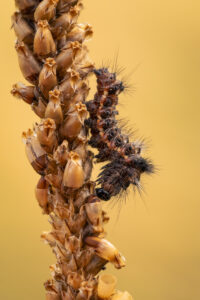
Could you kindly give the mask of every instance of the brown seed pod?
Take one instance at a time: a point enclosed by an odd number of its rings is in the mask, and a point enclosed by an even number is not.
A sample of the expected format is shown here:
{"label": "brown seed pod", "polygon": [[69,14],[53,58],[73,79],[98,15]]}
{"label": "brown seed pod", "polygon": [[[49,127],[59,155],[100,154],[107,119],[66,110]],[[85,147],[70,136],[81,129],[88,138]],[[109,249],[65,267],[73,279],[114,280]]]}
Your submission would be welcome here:
{"label": "brown seed pod", "polygon": [[78,42],[69,42],[66,46],[61,49],[61,51],[57,57],[56,56],[57,69],[60,75],[61,76],[65,75],[68,68],[71,67],[72,64],[76,56],[80,51],[81,47],[81,44]]}
{"label": "brown seed pod", "polygon": [[56,11],[56,7],[59,0],[44,0],[40,2],[40,3],[37,7],[34,14],[34,18],[37,23],[40,20],[45,20],[49,21],[53,18],[54,18]]}
{"label": "brown seed pod", "polygon": [[38,102],[35,103],[34,101],[32,104],[32,108],[33,110],[36,114],[37,115],[41,118],[44,118],[46,109],[46,103],[44,103],[43,99],[40,97],[39,96]]}
{"label": "brown seed pod", "polygon": [[12,95],[19,99],[21,99],[25,102],[29,104],[32,104],[35,99],[35,96],[34,91],[35,87],[33,86],[27,86],[20,82],[13,85],[13,89],[11,91]]}
{"label": "brown seed pod", "polygon": [[18,12],[15,12],[12,17],[12,24],[16,35],[19,41],[22,41],[26,43],[26,44],[30,44],[34,42],[33,41],[34,34],[33,30],[28,24],[22,16],[22,14]]}
{"label": "brown seed pod", "polygon": [[56,67],[56,63],[54,59],[52,58],[47,58],[40,73],[39,78],[39,87],[44,96],[48,99],[49,93],[57,84]]}
{"label": "brown seed pod", "polygon": [[72,150],[77,153],[78,153],[83,162],[86,160],[87,151],[86,146],[88,140],[87,140],[86,136],[85,136],[81,134],[80,133],[74,141],[72,146]]}
{"label": "brown seed pod", "polygon": [[41,177],[39,180],[35,190],[35,194],[36,198],[37,199],[40,206],[43,210],[44,213],[48,214],[49,212],[48,205],[48,201],[49,185],[47,181],[46,181],[44,177]]}
{"label": "brown seed pod", "polygon": [[50,30],[49,27],[48,21],[46,20],[42,20],[37,22],[37,29],[34,40],[34,53],[38,55],[38,56],[45,57],[45,56],[52,55],[56,53],[56,46]]}
{"label": "brown seed pod", "polygon": [[54,153],[53,157],[57,164],[66,165],[67,159],[68,161],[69,149],[69,144],[67,140],[64,140],[61,145],[59,145]]}
{"label": "brown seed pod", "polygon": [[89,39],[92,37],[93,33],[92,26],[88,24],[77,24],[69,33],[67,36],[67,40],[70,41],[77,41],[83,44],[84,40]]}
{"label": "brown seed pod", "polygon": [[68,12],[72,6],[75,6],[78,2],[80,0],[60,0],[58,4],[57,9],[60,14]]}
{"label": "brown seed pod", "polygon": [[57,293],[53,292],[48,292],[46,295],[46,300],[63,300],[61,298]]}
{"label": "brown seed pod", "polygon": [[41,67],[39,63],[35,58],[32,53],[24,43],[25,42],[21,42],[17,41],[16,45],[16,49],[18,56],[19,65],[22,73],[26,80],[33,84],[37,82],[39,71],[40,73]]}
{"label": "brown seed pod", "polygon": [[94,248],[98,256],[102,257],[104,259],[109,261],[113,263],[116,268],[121,268],[125,266],[125,259],[119,252],[114,245],[113,245],[108,241],[105,239],[101,239],[97,237],[91,236],[89,236],[85,238],[85,240],[86,244]]}
{"label": "brown seed pod", "polygon": [[50,91],[49,94],[49,102],[46,108],[45,115],[46,118],[49,118],[54,119],[54,120],[56,124],[57,125],[61,124],[63,120],[63,114],[60,101],[60,91],[57,89],[53,90],[55,91]]}
{"label": "brown seed pod", "polygon": [[23,132],[23,138],[26,144],[26,154],[29,161],[32,166],[35,170],[35,171],[41,175],[44,175],[45,170],[48,166],[48,159],[47,154],[43,148],[41,146],[36,136],[37,135],[34,135],[32,130],[29,129],[27,133]]}
{"label": "brown seed pod", "polygon": [[80,2],[79,4],[75,6],[70,8],[69,12],[62,14],[55,20],[51,26],[51,28],[53,36],[60,39],[64,35],[69,31],[76,22],[81,10],[83,7],[83,6]]}
{"label": "brown seed pod", "polygon": [[82,166],[82,162],[78,154],[74,152],[70,152],[69,154],[69,158],[67,164],[65,168],[63,179],[63,185],[66,187],[78,189],[79,188],[83,185],[84,181],[84,174]]}
{"label": "brown seed pod", "polygon": [[56,149],[57,145],[56,127],[55,121],[53,119],[47,118],[48,119],[43,119],[40,124],[37,124],[35,128],[35,131],[37,135],[37,137],[40,143],[47,152],[52,152],[55,147]]}
{"label": "brown seed pod", "polygon": [[80,132],[85,120],[87,116],[87,110],[85,104],[81,103],[78,103],[72,107],[71,108],[68,112],[68,113],[63,125],[61,127],[60,131],[61,135],[65,137],[65,138],[72,139],[76,138]]}
{"label": "brown seed pod", "polygon": [[78,85],[76,89],[76,92],[73,98],[73,103],[75,104],[79,102],[85,102],[86,99],[88,95],[90,90],[89,85],[87,80],[82,80],[78,82]]}

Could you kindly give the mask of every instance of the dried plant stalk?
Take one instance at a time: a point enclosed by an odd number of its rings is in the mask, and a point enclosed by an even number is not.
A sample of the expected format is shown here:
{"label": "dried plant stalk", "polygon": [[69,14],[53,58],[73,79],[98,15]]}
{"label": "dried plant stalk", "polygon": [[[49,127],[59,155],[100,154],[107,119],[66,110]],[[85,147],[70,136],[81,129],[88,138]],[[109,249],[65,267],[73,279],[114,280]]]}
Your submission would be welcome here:
{"label": "dried plant stalk", "polygon": [[35,192],[37,200],[44,214],[48,214],[52,228],[51,232],[43,232],[42,237],[46,243],[50,245],[57,260],[51,267],[52,278],[45,283],[46,295],[46,300],[78,300],[108,298],[115,293],[115,280],[109,277],[99,280],[98,274],[110,260],[118,269],[125,265],[123,256],[119,252],[111,243],[104,239],[105,235],[103,225],[109,220],[102,208],[100,200],[94,192],[95,183],[90,180],[93,155],[87,148],[87,131],[85,125],[85,120],[88,116],[85,102],[89,91],[88,76],[93,70],[94,66],[89,57],[85,41],[92,36],[92,27],[88,24],[78,24],[77,20],[83,6],[80,0],[15,0],[17,10],[12,17],[13,27],[17,37],[16,48],[20,68],[29,85],[18,83],[13,86],[12,94],[29,104],[33,110],[41,120],[31,129],[23,134],[28,159],[33,168],[40,176]]}

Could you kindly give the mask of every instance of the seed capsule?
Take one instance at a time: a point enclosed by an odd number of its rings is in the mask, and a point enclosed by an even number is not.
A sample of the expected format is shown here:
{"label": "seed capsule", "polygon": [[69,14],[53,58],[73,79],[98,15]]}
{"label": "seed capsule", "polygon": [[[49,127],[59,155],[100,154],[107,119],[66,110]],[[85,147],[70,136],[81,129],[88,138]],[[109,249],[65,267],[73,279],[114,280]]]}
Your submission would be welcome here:
{"label": "seed capsule", "polygon": [[89,236],[85,238],[85,243],[94,248],[98,256],[113,263],[116,268],[121,268],[125,266],[125,259],[119,252],[114,245],[113,245],[108,241],[105,239],[101,239],[97,237],[91,236]]}
{"label": "seed capsule", "polygon": [[68,159],[69,153],[69,145],[67,140],[64,140],[60,146],[59,145],[55,152],[53,156],[54,159],[58,164],[65,165]]}
{"label": "seed capsule", "polygon": [[89,93],[90,89],[87,81],[86,80],[82,80],[80,81],[79,81],[76,91],[75,96],[73,98],[73,103],[84,102],[85,102],[86,99]]}
{"label": "seed capsule", "polygon": [[44,118],[46,109],[46,104],[44,103],[42,98],[40,97],[39,96],[38,102],[35,103],[34,101],[32,104],[32,108],[33,110],[36,114],[37,115],[41,118]]}
{"label": "seed capsule", "polygon": [[56,11],[56,7],[59,0],[44,0],[40,2],[40,3],[37,7],[34,14],[35,21],[38,22],[40,20],[45,20],[50,21],[55,15]]}
{"label": "seed capsule", "polygon": [[70,42],[63,48],[61,50],[60,54],[56,57],[57,69],[60,75],[61,76],[66,73],[66,71],[72,64],[74,59],[78,53],[79,53],[81,48],[81,44],[77,42]]}
{"label": "seed capsule", "polygon": [[56,127],[55,121],[52,119],[49,118],[42,120],[40,124],[37,125],[35,129],[37,136],[38,139],[40,143],[47,152],[52,152],[54,148],[58,147],[57,146]]}
{"label": "seed capsule", "polygon": [[55,91],[50,91],[49,94],[49,102],[46,108],[45,115],[46,118],[49,118],[54,119],[54,120],[56,124],[57,125],[61,124],[63,120],[63,114],[60,101],[60,91],[57,89],[53,90]]}
{"label": "seed capsule", "polygon": [[37,82],[38,75],[41,69],[41,67],[37,60],[36,60],[32,54],[32,53],[24,43],[18,41],[16,44],[16,49],[18,56],[19,65],[22,73],[26,80],[34,84]]}
{"label": "seed capsule", "polygon": [[75,141],[74,142],[72,148],[72,150],[79,154],[79,155],[83,161],[85,161],[87,152],[86,149],[87,138],[85,136],[79,135]]}
{"label": "seed capsule", "polygon": [[53,35],[57,38],[60,38],[67,33],[76,22],[80,13],[80,11],[83,7],[83,6],[80,2],[79,4],[73,7],[71,7],[68,13],[61,14],[61,16],[56,19],[52,25],[52,31]]}
{"label": "seed capsule", "polygon": [[70,152],[69,155],[69,159],[65,168],[63,179],[63,184],[65,187],[74,188],[78,189],[79,188],[83,185],[84,181],[84,174],[82,166],[82,162],[78,154],[74,152]]}
{"label": "seed capsule", "polygon": [[33,30],[28,24],[22,16],[21,13],[15,12],[13,16],[12,17],[12,21],[14,30],[17,37],[19,41],[22,41],[26,43],[26,44],[30,44],[33,43],[33,34],[34,36]]}
{"label": "seed capsule", "polygon": [[110,296],[114,293],[117,280],[115,276],[108,274],[101,274],[99,278],[97,290],[98,297],[102,298],[100,299],[105,299],[110,298]]}
{"label": "seed capsule", "polygon": [[48,100],[49,92],[49,91],[53,89],[57,84],[56,69],[56,63],[54,59],[52,58],[47,58],[40,73],[39,78],[39,87],[46,99],[47,98]]}
{"label": "seed capsule", "polygon": [[43,178],[45,177],[41,177],[36,187],[35,191],[36,199],[37,199],[40,206],[43,209],[44,213],[48,213],[49,212],[48,207],[48,194],[49,186],[48,182]]}
{"label": "seed capsule", "polygon": [[13,89],[11,91],[12,95],[19,99],[21,99],[25,102],[29,104],[32,104],[35,99],[34,88],[34,86],[27,86],[20,82],[13,85]]}
{"label": "seed capsule", "polygon": [[38,21],[37,26],[38,27],[35,35],[34,42],[34,53],[35,53],[39,56],[44,57],[50,55],[52,55],[56,53],[56,46],[50,30],[49,27],[48,21],[46,20],[40,20],[42,21]]}
{"label": "seed capsule", "polygon": [[93,33],[92,26],[88,24],[77,24],[70,32],[69,34],[68,32],[67,39],[69,41],[77,41],[81,43],[83,43],[84,40],[89,39],[92,37]]}
{"label": "seed capsule", "polygon": [[48,292],[46,295],[46,300],[61,300],[61,298],[57,293],[53,292]]}
{"label": "seed capsule", "polygon": [[69,69],[67,72],[65,77],[62,83],[60,84],[59,89],[62,95],[62,101],[64,105],[66,113],[68,111],[69,107],[70,104],[77,88],[78,83],[80,79],[79,73],[72,69]]}
{"label": "seed capsule", "polygon": [[21,11],[24,13],[28,12],[28,10],[31,10],[38,2],[38,0],[15,0],[15,4],[19,9]]}
{"label": "seed capsule", "polygon": [[44,172],[48,165],[48,159],[47,154],[43,148],[41,146],[37,138],[33,133],[32,130],[28,130],[28,131],[26,134],[24,131],[23,136],[24,141],[25,139],[26,147],[26,154],[30,163],[35,170],[35,171],[41,175],[44,175]]}
{"label": "seed capsule", "polygon": [[58,4],[57,8],[60,14],[64,13],[69,11],[70,8],[78,3],[78,0],[60,0]]}
{"label": "seed capsule", "polygon": [[69,110],[66,120],[64,121],[64,125],[61,127],[60,132],[65,138],[72,139],[76,138],[80,132],[85,120],[87,116],[87,110],[85,104],[79,103],[76,104],[76,105]]}

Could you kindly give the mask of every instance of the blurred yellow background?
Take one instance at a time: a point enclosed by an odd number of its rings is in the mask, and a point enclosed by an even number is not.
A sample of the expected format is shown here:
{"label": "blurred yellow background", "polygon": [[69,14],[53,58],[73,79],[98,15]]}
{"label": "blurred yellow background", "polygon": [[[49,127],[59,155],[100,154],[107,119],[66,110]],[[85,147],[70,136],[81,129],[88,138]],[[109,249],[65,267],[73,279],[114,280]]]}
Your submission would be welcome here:
{"label": "blurred yellow background", "polygon": [[[130,192],[127,201],[122,206],[119,215],[119,206],[105,205],[112,219],[107,227],[108,237],[127,258],[127,267],[119,271],[110,266],[107,271],[118,275],[118,289],[131,291],[135,300],[200,300],[200,191],[199,187],[200,149],[199,119],[200,115],[200,4],[199,0],[188,1],[170,0],[166,1],[152,0],[103,0],[99,1],[85,0],[85,8],[79,21],[92,23],[95,34],[93,40],[88,43],[91,56],[98,66],[109,59],[113,62],[115,54],[119,48],[119,66],[127,67],[127,74],[136,68],[130,79],[135,90],[131,96],[124,94],[121,98],[120,114],[128,119],[130,126],[139,129],[138,134],[150,140],[149,154],[159,168],[159,172],[151,178],[144,178],[145,193],[140,196]],[[14,48],[14,34],[11,30],[10,16],[14,10],[14,1],[3,1],[0,12],[1,104],[0,130],[1,138],[0,157],[1,173],[0,262],[0,299],[5,300],[44,299],[43,282],[49,278],[49,265],[56,261],[50,249],[40,241],[40,233],[49,228],[46,216],[42,215],[34,196],[34,188],[38,178],[25,157],[24,146],[21,140],[21,132],[32,126],[37,119],[28,106],[12,97],[9,92],[13,83],[24,80],[19,70],[16,54]],[[93,175],[97,175],[97,166]]]}

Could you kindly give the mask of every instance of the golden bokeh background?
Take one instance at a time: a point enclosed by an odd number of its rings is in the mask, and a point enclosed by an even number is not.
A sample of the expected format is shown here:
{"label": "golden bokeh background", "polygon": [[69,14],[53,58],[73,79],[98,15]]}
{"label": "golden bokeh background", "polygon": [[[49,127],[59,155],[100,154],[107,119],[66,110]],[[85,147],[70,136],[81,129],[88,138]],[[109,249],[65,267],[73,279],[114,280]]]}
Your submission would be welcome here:
{"label": "golden bokeh background", "polygon": [[[159,170],[155,176],[144,178],[145,191],[141,196],[130,192],[126,202],[121,206],[105,205],[112,219],[107,227],[108,237],[127,258],[127,267],[119,271],[110,266],[107,271],[118,275],[118,289],[130,291],[136,300],[200,300],[200,191],[199,187],[200,151],[200,36],[200,0],[170,0],[166,1],[154,0],[103,0],[99,1],[85,0],[85,9],[79,20],[93,24],[95,34],[93,40],[88,43],[91,56],[99,67],[103,61],[113,61],[119,48],[118,65],[126,67],[125,75],[133,71],[130,80],[134,89],[133,95],[121,95],[120,115],[128,119],[130,126],[139,129],[138,134],[147,138],[149,146],[148,155],[153,158]],[[24,80],[19,70],[14,45],[14,34],[11,30],[10,16],[14,10],[14,0],[6,1],[2,1],[0,13],[1,103],[0,131],[1,137],[0,157],[1,173],[0,262],[0,300],[35,300],[44,299],[43,282],[49,278],[49,265],[54,263],[55,259],[48,247],[41,242],[40,237],[41,232],[49,228],[46,216],[42,215],[34,196],[34,190],[38,177],[30,166],[25,156],[24,146],[21,140],[21,132],[32,126],[37,119],[27,105],[13,98],[9,92],[13,83]],[[94,177],[98,173],[95,166]]]}

